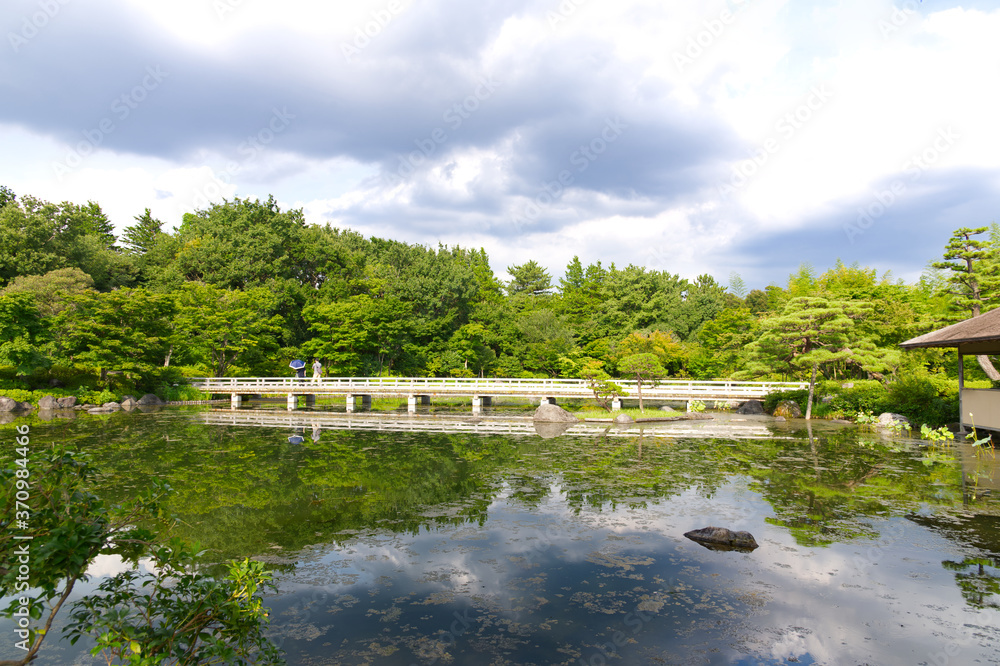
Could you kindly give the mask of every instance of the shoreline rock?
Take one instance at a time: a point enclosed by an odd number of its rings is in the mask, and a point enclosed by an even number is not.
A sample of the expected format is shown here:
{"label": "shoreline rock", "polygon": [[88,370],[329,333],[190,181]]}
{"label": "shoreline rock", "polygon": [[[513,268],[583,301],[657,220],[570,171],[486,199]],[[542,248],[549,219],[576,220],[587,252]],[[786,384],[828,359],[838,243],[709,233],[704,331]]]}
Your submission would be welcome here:
{"label": "shoreline rock", "polygon": [[735,550],[745,552],[751,552],[759,547],[753,536],[748,532],[744,531],[735,532],[726,528],[710,526],[684,533],[684,536],[711,550]]}

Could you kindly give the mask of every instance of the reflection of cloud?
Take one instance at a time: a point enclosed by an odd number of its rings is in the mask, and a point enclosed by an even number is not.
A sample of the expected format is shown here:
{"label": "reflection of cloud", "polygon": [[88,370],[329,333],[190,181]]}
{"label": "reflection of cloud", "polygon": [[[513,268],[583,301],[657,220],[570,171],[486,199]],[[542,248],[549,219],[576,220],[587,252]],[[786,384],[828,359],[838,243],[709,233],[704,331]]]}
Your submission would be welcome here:
{"label": "reflection of cloud", "polygon": [[[762,659],[787,660],[794,658],[817,663],[921,663],[953,641],[965,659],[994,655],[966,633],[965,624],[992,625],[1000,621],[1000,613],[991,610],[976,612],[966,607],[950,573],[943,570],[939,562],[954,546],[935,533],[899,517],[874,525],[881,535],[900,535],[877,542],[838,543],[825,548],[800,547],[788,531],[765,521],[774,515],[769,505],[738,478],[709,495],[693,488],[642,508],[574,509],[567,505],[567,486],[553,485],[544,501],[527,511],[518,506],[507,486],[490,505],[486,525],[435,526],[413,535],[367,534],[339,547],[314,548],[284,585],[288,591],[307,581],[331,594],[369,598],[388,585],[393,598],[408,600],[400,607],[431,601],[434,618],[471,604],[478,612],[493,613],[492,626],[501,626],[507,617],[530,627],[531,641],[549,641],[543,625],[551,620],[585,626],[592,646],[612,627],[620,628],[644,597],[661,588],[674,589],[637,640],[645,654],[696,655],[694,645],[708,643],[719,649],[720,664],[741,662],[748,652]],[[751,531],[762,546],[752,554],[712,552],[686,541],[680,535],[689,528],[716,525]],[[692,622],[697,625],[684,635],[659,630],[657,622]],[[637,591],[634,598],[616,591],[621,586]],[[438,508],[433,515],[445,515],[452,509]],[[586,654],[592,647],[576,646]]]}

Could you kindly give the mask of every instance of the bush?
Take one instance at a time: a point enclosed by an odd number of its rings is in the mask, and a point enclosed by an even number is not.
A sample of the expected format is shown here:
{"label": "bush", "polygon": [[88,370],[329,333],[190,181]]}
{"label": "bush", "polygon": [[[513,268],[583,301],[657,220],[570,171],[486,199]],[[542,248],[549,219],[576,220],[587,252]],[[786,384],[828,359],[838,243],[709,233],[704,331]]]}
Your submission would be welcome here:
{"label": "bush", "polygon": [[925,423],[936,427],[955,421],[958,415],[957,385],[953,390],[950,384],[936,383],[928,376],[901,379],[889,385],[885,411],[892,411],[907,416],[915,423]]}
{"label": "bush", "polygon": [[788,400],[792,401],[798,404],[803,414],[806,412],[806,407],[808,400],[808,388],[801,390],[789,390],[769,393],[763,401],[763,407],[767,413],[772,413],[779,403]]}
{"label": "bush", "polygon": [[830,406],[832,412],[836,412],[842,415],[852,415],[862,412],[880,413],[886,410],[888,394],[884,385],[876,381],[854,382],[854,387],[835,391]]}

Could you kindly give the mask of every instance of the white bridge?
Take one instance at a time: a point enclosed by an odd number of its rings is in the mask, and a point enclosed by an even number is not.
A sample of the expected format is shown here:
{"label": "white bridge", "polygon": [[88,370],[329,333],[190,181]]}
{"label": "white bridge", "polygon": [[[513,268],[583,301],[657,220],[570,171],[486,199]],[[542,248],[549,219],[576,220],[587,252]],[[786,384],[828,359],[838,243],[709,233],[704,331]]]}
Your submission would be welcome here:
{"label": "white bridge", "polygon": [[[287,395],[288,409],[295,409],[299,396],[307,396],[307,402],[319,395],[345,395],[348,412],[355,409],[357,399],[361,398],[363,407],[370,407],[372,397],[407,397],[410,411],[415,411],[418,404],[429,405],[432,397],[470,397],[474,412],[491,405],[494,397],[518,397],[553,404],[559,399],[595,399],[594,393],[585,380],[575,379],[344,377],[332,377],[315,379],[292,377],[231,377],[227,378],[193,378],[189,380],[193,387],[215,394],[230,394],[232,406],[239,406],[244,396]],[[718,401],[760,399],[775,391],[805,389],[809,384],[802,382],[766,382],[662,380],[653,384],[643,383],[641,390],[643,400],[666,401]],[[637,400],[640,392],[636,381],[614,380],[625,393],[613,400],[613,409],[621,409],[622,399]]]}

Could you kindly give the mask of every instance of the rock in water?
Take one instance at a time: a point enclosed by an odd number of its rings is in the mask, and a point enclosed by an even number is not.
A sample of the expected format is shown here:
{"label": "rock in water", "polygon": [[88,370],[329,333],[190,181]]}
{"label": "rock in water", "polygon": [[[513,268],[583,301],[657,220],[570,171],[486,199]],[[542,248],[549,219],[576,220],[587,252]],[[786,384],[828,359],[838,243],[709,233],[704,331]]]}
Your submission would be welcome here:
{"label": "rock in water", "polygon": [[620,425],[630,425],[635,423],[635,421],[632,417],[627,414],[620,414],[614,418],[614,423]]}
{"label": "rock in water", "polygon": [[786,400],[779,403],[773,412],[773,416],[778,417],[783,417],[787,419],[792,418],[802,418],[803,414],[799,406],[796,402],[790,400]]}
{"label": "rock in water", "polygon": [[60,409],[72,409],[77,403],[77,398],[74,396],[69,396],[67,397],[62,397],[57,400],[58,405]]}
{"label": "rock in water", "polygon": [[906,429],[912,429],[912,425],[909,419],[903,415],[885,412],[887,413],[881,413],[876,424],[876,427],[887,428],[893,428],[901,426]]}
{"label": "rock in water", "polygon": [[141,406],[146,406],[165,405],[166,403],[154,394],[144,394],[136,403]]}
{"label": "rock in water", "polygon": [[736,413],[747,415],[761,415],[765,414],[762,403],[758,400],[750,400],[745,402],[737,409]]}
{"label": "rock in water", "polygon": [[50,410],[59,408],[58,401],[54,396],[46,395],[39,399],[39,410]]}
{"label": "rock in water", "polygon": [[579,421],[579,419],[564,409],[553,404],[543,404],[538,407],[533,416],[533,420],[537,422],[564,423],[574,423]]}
{"label": "rock in water", "polygon": [[735,532],[726,528],[714,527],[708,527],[687,532],[683,535],[707,548],[714,550],[736,550],[744,552],[751,552],[759,547],[753,536],[748,532],[744,531]]}
{"label": "rock in water", "polygon": [[0,412],[10,412],[14,411],[17,407],[19,403],[11,398],[5,397],[0,397]]}

